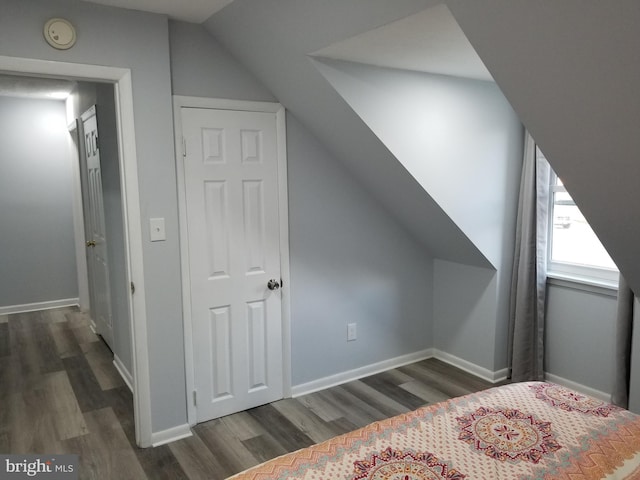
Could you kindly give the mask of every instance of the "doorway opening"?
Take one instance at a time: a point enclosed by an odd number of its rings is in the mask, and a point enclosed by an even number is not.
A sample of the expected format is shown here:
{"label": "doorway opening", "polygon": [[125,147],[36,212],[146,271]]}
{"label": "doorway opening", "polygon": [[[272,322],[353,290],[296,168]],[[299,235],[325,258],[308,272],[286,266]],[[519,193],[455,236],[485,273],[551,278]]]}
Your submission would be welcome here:
{"label": "doorway opening", "polygon": [[135,295],[127,293],[125,302],[130,336],[131,366],[131,378],[133,390],[136,443],[142,447],[150,446],[152,442],[149,374],[144,279],[144,271],[142,259],[142,237],[139,201],[131,77],[130,70],[121,68],[17,58],[0,56],[0,73],[11,75],[53,78],[59,78],[79,82],[94,82],[111,85],[113,91],[118,157],[120,195],[122,219],[122,233],[124,265],[123,274],[127,286],[135,284]]}

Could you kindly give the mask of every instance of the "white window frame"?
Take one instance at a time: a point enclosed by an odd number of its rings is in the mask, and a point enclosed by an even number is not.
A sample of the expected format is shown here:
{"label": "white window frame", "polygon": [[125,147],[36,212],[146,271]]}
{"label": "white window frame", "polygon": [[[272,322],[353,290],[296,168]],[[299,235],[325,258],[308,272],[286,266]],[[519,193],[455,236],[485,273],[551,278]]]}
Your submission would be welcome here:
{"label": "white window frame", "polygon": [[619,271],[615,269],[578,264],[567,262],[553,261],[552,255],[554,223],[555,193],[560,192],[568,193],[564,185],[557,185],[557,174],[551,169],[550,175],[548,221],[547,258],[547,276],[553,279],[566,280],[573,282],[600,287],[604,287],[608,289],[617,289],[618,285]]}

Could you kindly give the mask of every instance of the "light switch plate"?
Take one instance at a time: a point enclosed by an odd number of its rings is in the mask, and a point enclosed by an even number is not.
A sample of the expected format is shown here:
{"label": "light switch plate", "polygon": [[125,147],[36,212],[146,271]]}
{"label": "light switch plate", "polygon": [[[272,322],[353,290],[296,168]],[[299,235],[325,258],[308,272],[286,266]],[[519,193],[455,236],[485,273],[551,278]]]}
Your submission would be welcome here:
{"label": "light switch plate", "polygon": [[165,223],[165,218],[150,218],[149,222],[150,224],[150,238],[151,242],[162,241],[166,240]]}
{"label": "light switch plate", "polygon": [[357,324],[355,323],[349,323],[347,326],[347,340],[348,342],[357,340]]}

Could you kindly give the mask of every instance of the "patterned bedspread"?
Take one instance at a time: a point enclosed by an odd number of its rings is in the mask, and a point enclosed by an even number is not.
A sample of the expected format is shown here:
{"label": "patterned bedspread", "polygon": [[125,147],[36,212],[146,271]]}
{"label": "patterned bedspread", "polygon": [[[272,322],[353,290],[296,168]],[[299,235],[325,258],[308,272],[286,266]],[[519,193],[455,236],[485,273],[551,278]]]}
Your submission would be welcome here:
{"label": "patterned bedspread", "polygon": [[514,479],[640,479],[640,416],[551,383],[529,382],[503,386],[428,406],[369,426],[261,464],[231,478],[235,480],[276,480],[295,479],[318,480],[407,480],[476,479],[491,480]]}

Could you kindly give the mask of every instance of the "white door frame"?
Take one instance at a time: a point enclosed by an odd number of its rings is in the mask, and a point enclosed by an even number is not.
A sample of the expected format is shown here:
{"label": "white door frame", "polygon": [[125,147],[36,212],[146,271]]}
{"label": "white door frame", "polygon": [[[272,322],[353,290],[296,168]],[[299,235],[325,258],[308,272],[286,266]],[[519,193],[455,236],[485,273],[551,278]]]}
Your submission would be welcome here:
{"label": "white door frame", "polygon": [[116,105],[123,208],[127,282],[135,282],[137,292],[130,297],[128,308],[131,324],[133,363],[133,386],[135,431],[137,444],[142,447],[152,446],[152,434],[149,363],[144,278],[142,229],[138,183],[131,73],[131,69],[84,64],[50,61],[26,58],[0,56],[0,72],[62,77],[88,81],[106,81],[113,82],[115,86],[115,101]]}
{"label": "white door frame", "polygon": [[278,177],[278,201],[279,205],[281,273],[283,284],[282,294],[283,394],[287,398],[292,396],[291,377],[291,336],[290,313],[290,287],[288,211],[286,136],[286,123],[284,107],[278,103],[206,98],[173,95],[178,190],[180,242],[183,298],[183,313],[185,352],[186,388],[188,423],[192,426],[196,424],[196,410],[192,393],[195,388],[195,379],[193,353],[193,328],[191,318],[190,277],[188,245],[186,191],[184,173],[183,142],[181,108],[193,108],[272,113],[276,114]]}

